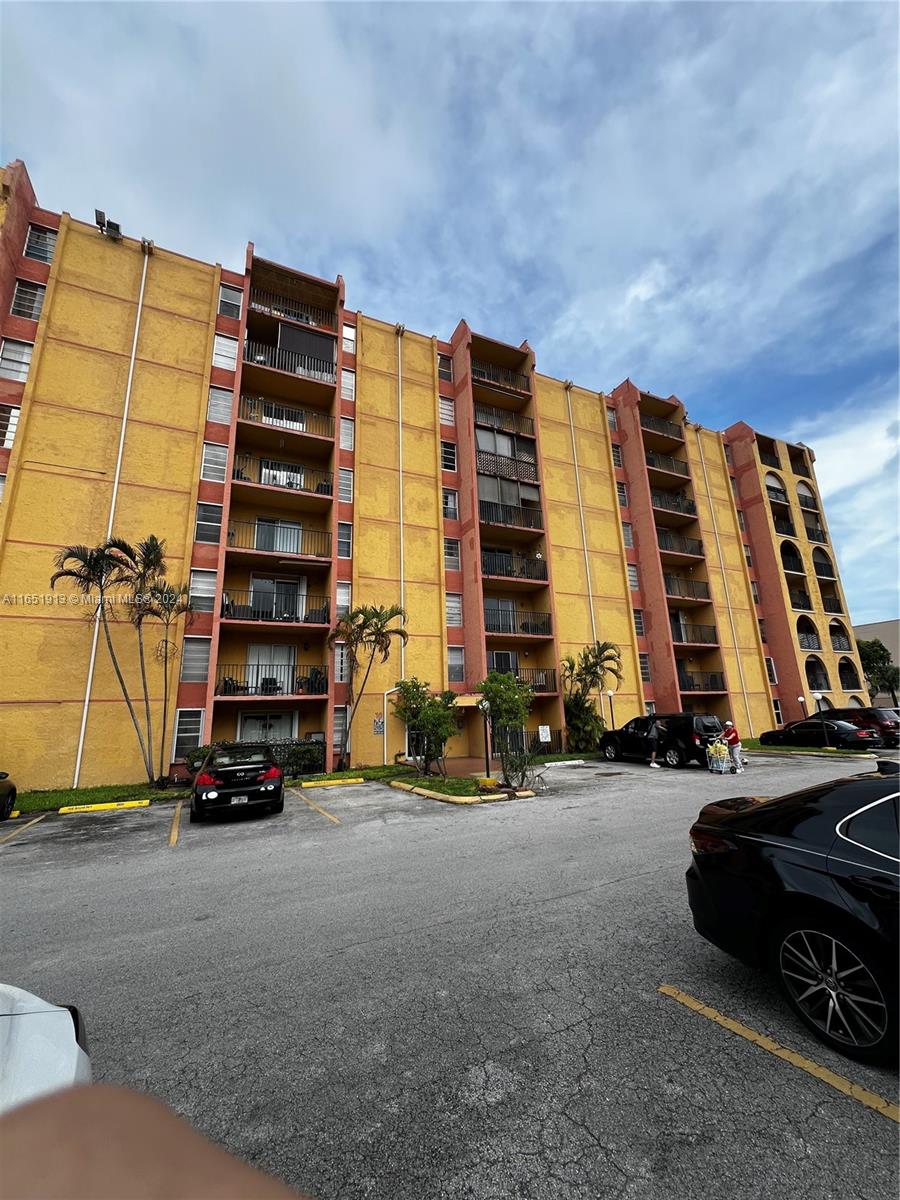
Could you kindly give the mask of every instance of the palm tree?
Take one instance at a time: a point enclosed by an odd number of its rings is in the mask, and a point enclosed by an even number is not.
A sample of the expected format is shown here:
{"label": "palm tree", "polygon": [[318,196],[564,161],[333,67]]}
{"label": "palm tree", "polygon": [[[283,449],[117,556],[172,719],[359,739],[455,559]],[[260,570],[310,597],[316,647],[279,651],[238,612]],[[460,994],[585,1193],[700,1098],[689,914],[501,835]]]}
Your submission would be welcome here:
{"label": "palm tree", "polygon": [[91,620],[99,620],[102,626],[109,655],[137,737],[148,779],[153,781],[153,767],[146,743],[114,649],[109,626],[109,589],[117,584],[120,563],[105,543],[95,547],[78,544],[61,548],[55,558],[56,570],[49,581],[52,590],[61,578],[71,581],[83,596],[97,595],[97,603]]}
{"label": "palm tree", "polygon": [[[344,733],[340,759],[341,768],[346,764],[350,732],[359,703],[364,693],[375,658],[379,655],[382,663],[388,662],[395,638],[404,646],[409,639],[404,626],[408,618],[405,610],[400,605],[382,606],[365,605],[354,609],[341,618],[328,637],[329,647],[336,642],[344,642],[348,672],[348,698],[350,711]],[[355,685],[361,661],[367,659],[365,671],[357,696]],[[399,619],[400,625],[391,624]]]}
{"label": "palm tree", "polygon": [[187,616],[189,624],[193,609],[187,584],[156,583],[148,594],[148,615],[163,623],[164,633],[156,647],[156,658],[162,664],[163,676],[163,709],[159,751],[159,781],[163,780],[165,773],[165,744],[169,703],[169,662],[177,653],[177,644],[169,637],[170,629],[181,616]]}

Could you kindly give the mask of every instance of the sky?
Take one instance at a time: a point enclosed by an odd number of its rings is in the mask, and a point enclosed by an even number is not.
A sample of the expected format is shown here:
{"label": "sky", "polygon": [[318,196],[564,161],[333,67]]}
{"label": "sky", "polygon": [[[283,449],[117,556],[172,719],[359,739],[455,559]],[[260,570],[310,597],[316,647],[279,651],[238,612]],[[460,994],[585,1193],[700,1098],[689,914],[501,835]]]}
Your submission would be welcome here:
{"label": "sky", "polygon": [[446,339],[462,317],[477,331],[535,348],[539,370],[600,391],[629,377],[647,390],[680,396],[692,419],[720,429],[741,418],[765,433],[811,444],[854,622],[898,617],[898,8],[889,3],[529,3],[133,4],[6,3],[2,9],[1,157],[25,159],[42,205],[90,220],[97,206],[134,236],[242,271],[247,240],[260,254],[322,277],[345,276],[348,306]]}

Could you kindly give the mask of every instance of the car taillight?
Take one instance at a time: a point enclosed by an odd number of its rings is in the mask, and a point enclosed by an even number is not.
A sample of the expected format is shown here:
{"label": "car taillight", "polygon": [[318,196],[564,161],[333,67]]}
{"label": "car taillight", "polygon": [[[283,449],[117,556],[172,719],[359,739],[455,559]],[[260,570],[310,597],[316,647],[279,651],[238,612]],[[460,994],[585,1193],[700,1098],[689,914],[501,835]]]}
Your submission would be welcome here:
{"label": "car taillight", "polygon": [[695,733],[693,737],[694,744],[699,746],[701,743],[701,739],[699,735]]}
{"label": "car taillight", "polygon": [[201,772],[196,778],[195,783],[197,786],[208,787],[218,786],[222,782],[206,772]]}
{"label": "car taillight", "polygon": [[732,849],[731,844],[725,839],[694,826],[690,831],[690,839],[691,849],[694,854],[710,854],[727,852]]}
{"label": "car taillight", "polygon": [[276,766],[272,766],[258,776],[258,781],[281,779],[282,777],[282,772],[280,768]]}

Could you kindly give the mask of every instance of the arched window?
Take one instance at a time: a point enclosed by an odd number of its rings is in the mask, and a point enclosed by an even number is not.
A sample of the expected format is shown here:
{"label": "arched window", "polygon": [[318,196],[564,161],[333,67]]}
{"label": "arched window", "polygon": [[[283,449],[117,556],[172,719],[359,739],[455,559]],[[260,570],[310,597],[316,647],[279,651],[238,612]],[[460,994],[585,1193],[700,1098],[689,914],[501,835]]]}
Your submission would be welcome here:
{"label": "arched window", "polygon": [[819,650],[822,648],[818,631],[812,620],[802,615],[797,621],[797,630],[799,645],[801,649],[808,650]]}
{"label": "arched window", "polygon": [[784,503],[788,503],[788,496],[783,482],[779,476],[772,472],[767,472],[765,479],[765,484],[767,493],[770,499],[776,500]]}
{"label": "arched window", "polygon": [[809,655],[806,660],[805,667],[807,682],[811,691],[830,691],[830,683],[827,671],[821,659],[814,655]]}
{"label": "arched window", "polygon": [[863,702],[859,697],[854,695],[849,697],[848,703],[848,707],[854,707],[861,708],[866,706]]}
{"label": "arched window", "polygon": [[816,499],[815,494],[808,484],[802,481],[797,483],[797,491],[799,503],[802,508],[809,511],[818,512],[818,503]]}
{"label": "arched window", "polygon": [[812,555],[814,567],[817,577],[821,579],[832,579],[836,578],[832,561],[828,554],[822,549],[817,547],[813,551]]}
{"label": "arched window", "polygon": [[840,685],[842,689],[846,691],[859,689],[860,683],[858,670],[852,660],[846,657],[842,657],[839,661],[838,668]]}
{"label": "arched window", "polygon": [[780,552],[783,569],[787,572],[795,574],[805,574],[804,565],[796,547],[791,542],[783,541],[780,546]]}
{"label": "arched window", "polygon": [[837,652],[846,651],[851,651],[853,648],[851,640],[845,625],[840,620],[834,619],[829,622],[829,636],[832,649]]}

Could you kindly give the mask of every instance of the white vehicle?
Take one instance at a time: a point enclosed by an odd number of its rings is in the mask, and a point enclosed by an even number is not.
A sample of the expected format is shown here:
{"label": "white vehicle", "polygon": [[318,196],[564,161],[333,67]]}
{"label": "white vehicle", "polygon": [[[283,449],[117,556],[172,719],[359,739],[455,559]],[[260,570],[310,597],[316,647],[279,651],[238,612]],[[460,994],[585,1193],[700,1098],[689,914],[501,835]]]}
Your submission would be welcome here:
{"label": "white vehicle", "polygon": [[17,987],[0,984],[0,1113],[26,1102],[67,1086],[92,1082],[92,1073],[82,1018],[76,1008],[55,1006]]}

